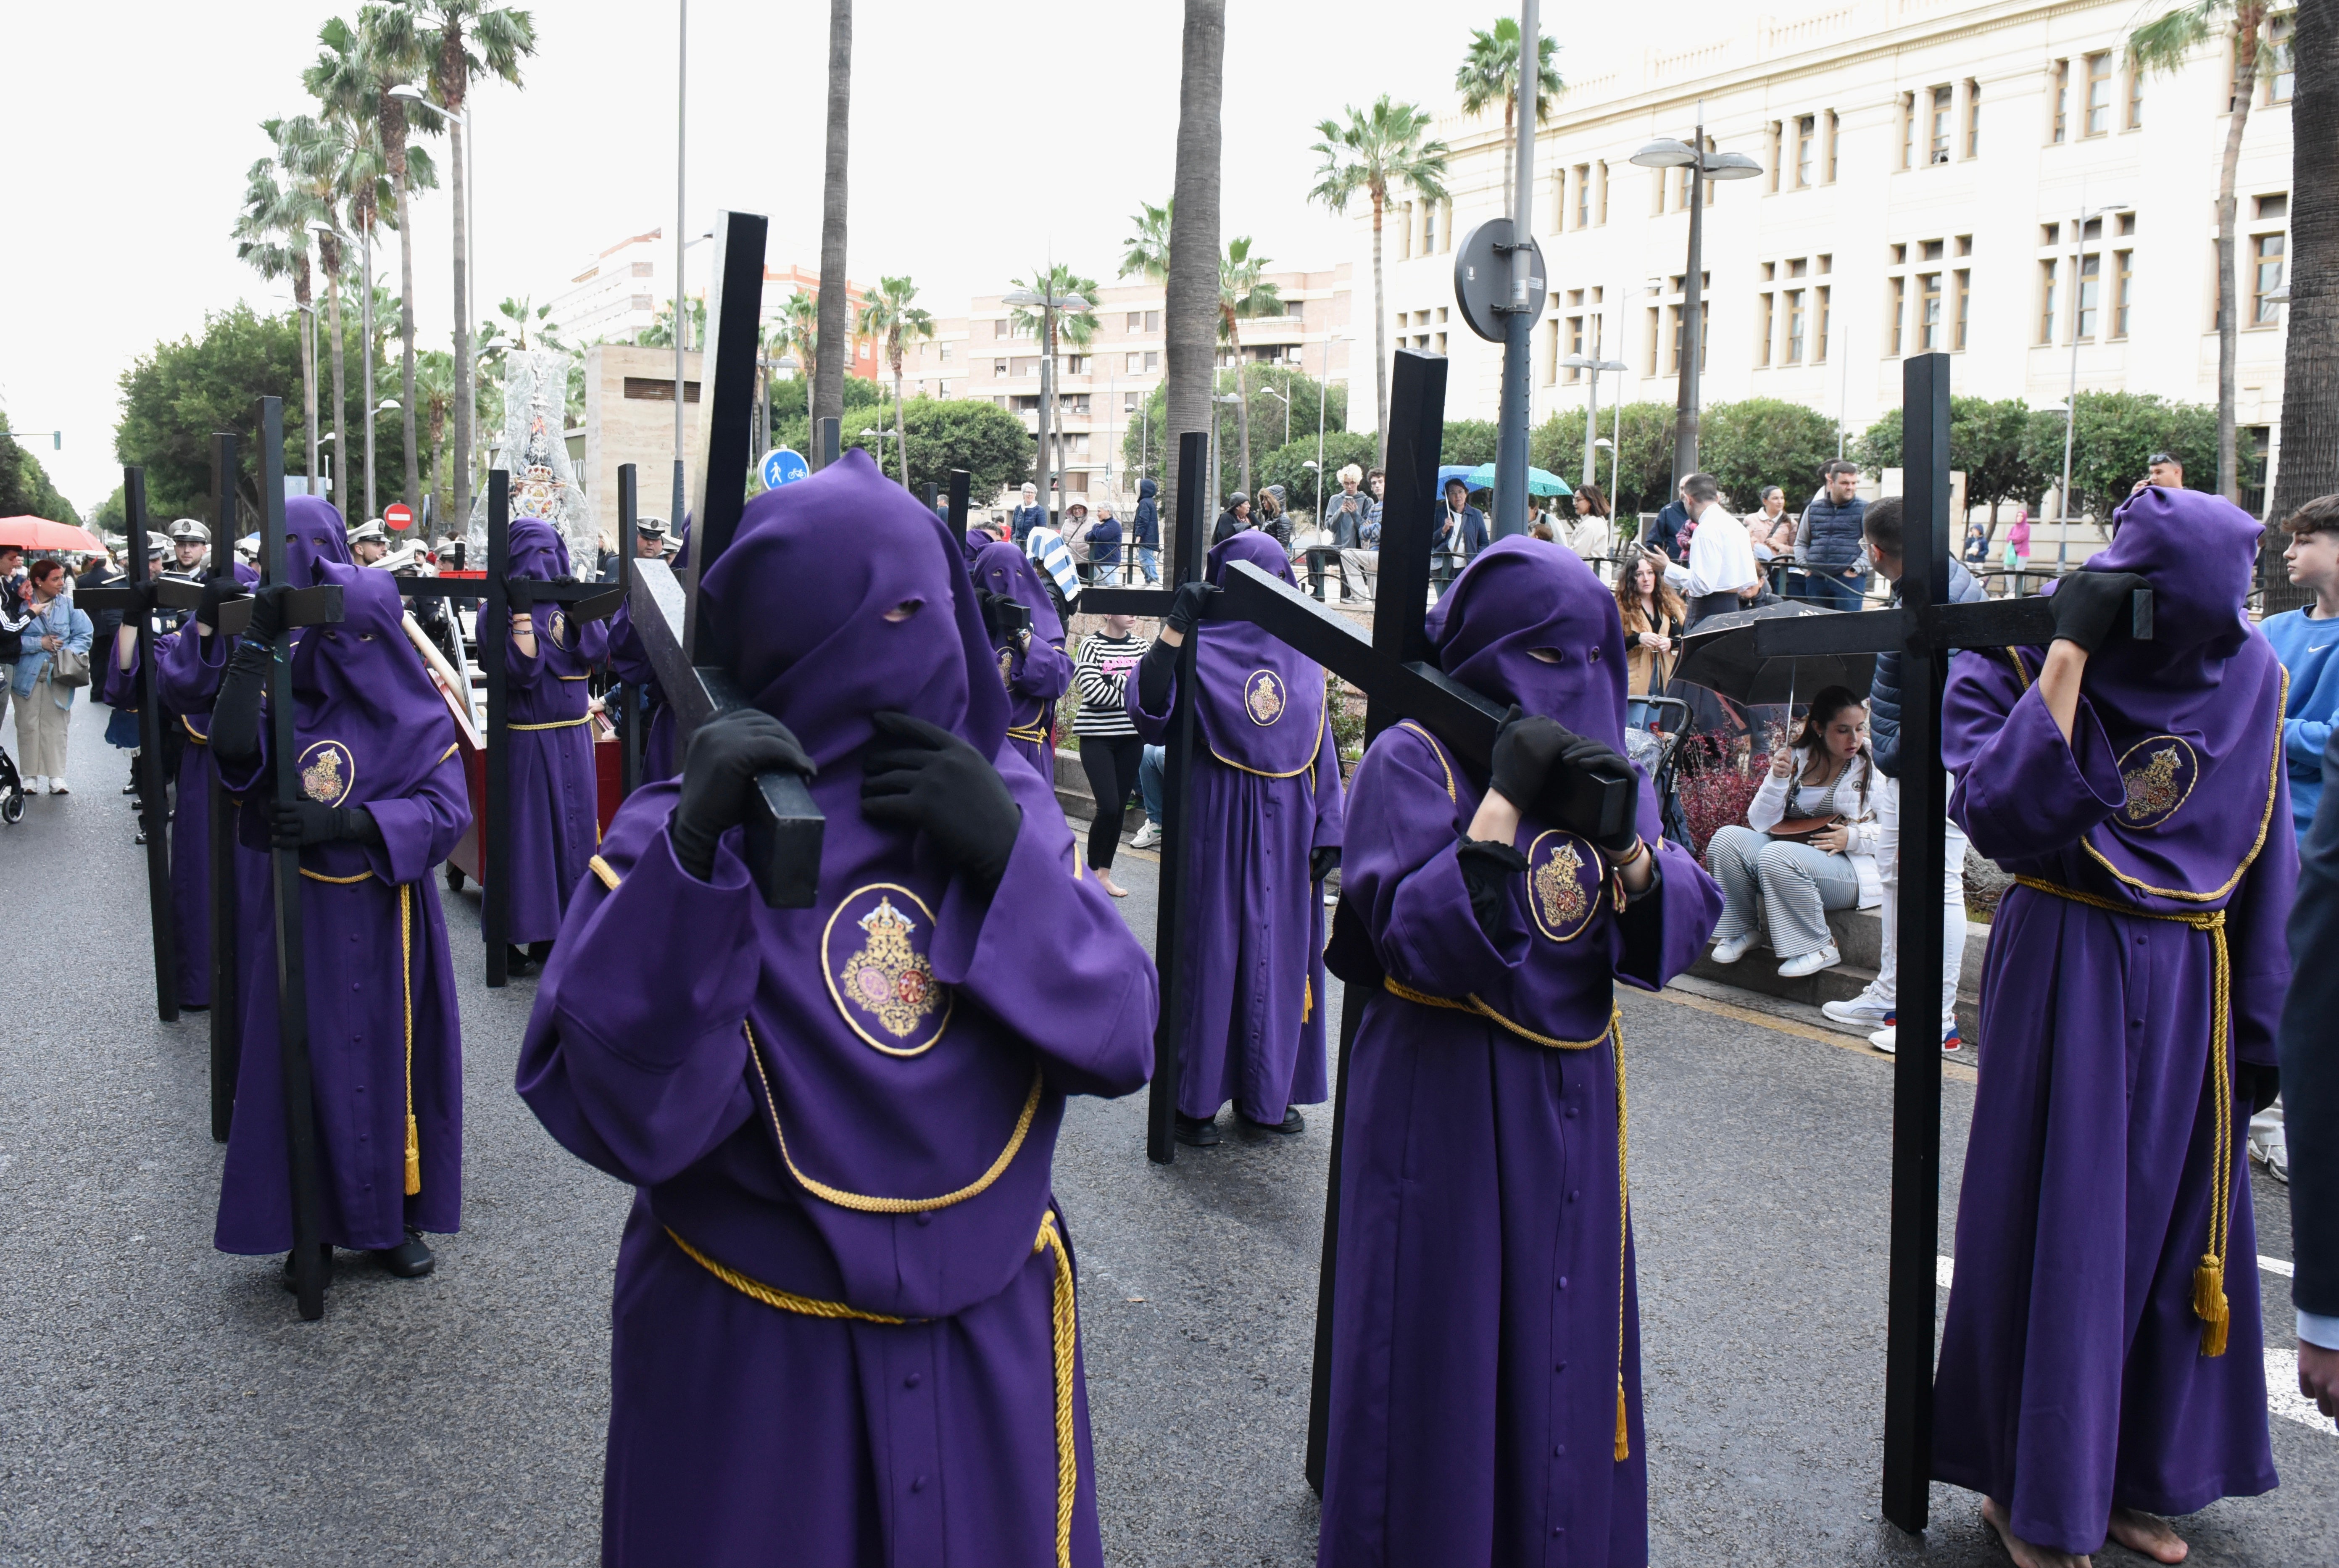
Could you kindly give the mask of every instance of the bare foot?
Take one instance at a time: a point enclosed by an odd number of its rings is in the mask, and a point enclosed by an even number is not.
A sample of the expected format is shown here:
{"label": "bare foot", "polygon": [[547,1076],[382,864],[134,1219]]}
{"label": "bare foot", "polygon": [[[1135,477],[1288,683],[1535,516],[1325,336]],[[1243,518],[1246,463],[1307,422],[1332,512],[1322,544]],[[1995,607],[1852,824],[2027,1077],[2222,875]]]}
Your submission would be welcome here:
{"label": "bare foot", "polygon": [[2158,1563],[2173,1564],[2185,1561],[2190,1549],[2166,1520],[2141,1511],[2114,1507],[2107,1524],[2109,1536],[2128,1549]]}
{"label": "bare foot", "polygon": [[1981,1509],[1983,1518],[1993,1531],[2018,1568],[2091,1568],[2091,1557],[2073,1554],[2032,1544],[2012,1533],[2007,1510],[1994,1499],[1985,1498]]}
{"label": "bare foot", "polygon": [[1103,890],[1114,898],[1124,898],[1129,896],[1128,891],[1116,883],[1105,869],[1091,867],[1091,872]]}

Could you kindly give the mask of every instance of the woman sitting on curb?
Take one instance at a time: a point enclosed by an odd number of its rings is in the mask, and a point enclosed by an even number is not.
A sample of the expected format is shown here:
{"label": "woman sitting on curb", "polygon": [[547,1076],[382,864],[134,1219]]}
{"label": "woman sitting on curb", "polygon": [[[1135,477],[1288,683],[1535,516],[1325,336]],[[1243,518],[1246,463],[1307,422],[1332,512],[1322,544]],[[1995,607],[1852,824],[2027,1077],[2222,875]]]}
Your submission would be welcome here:
{"label": "woman sitting on curb", "polygon": [[1826,922],[1827,911],[1874,907],[1881,903],[1881,886],[1875,861],[1879,835],[1874,800],[1880,784],[1866,743],[1864,706],[1851,690],[1832,685],[1816,695],[1791,748],[1777,752],[1762,785],[1747,809],[1747,824],[1722,826],[1707,846],[1707,866],[1724,892],[1724,907],[1712,952],[1714,962],[1732,964],[1744,956],[1766,925],[1782,978],[1801,978],[1842,962]]}

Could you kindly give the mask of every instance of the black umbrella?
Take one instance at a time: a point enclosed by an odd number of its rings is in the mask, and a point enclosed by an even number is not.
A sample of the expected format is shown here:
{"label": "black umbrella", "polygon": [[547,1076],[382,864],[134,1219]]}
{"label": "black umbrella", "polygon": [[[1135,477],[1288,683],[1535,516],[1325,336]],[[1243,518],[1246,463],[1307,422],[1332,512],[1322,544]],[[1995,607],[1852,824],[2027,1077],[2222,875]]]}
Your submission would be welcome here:
{"label": "black umbrella", "polygon": [[1801,601],[1786,601],[1754,609],[1709,616],[1682,639],[1683,655],[1673,676],[1748,705],[1789,704],[1831,685],[1844,685],[1864,699],[1873,679],[1874,654],[1810,655],[1764,658],[1755,654],[1752,626],[1767,618],[1842,613]]}

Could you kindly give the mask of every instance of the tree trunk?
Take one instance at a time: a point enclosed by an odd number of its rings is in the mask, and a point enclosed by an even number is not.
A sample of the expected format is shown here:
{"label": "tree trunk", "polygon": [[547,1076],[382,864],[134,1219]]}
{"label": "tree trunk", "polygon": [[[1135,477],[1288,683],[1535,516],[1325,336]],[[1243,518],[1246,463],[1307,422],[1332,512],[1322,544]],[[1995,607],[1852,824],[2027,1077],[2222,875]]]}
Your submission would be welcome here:
{"label": "tree trunk", "polygon": [[296,312],[296,325],[300,332],[303,382],[303,417],[306,449],[305,475],[313,481],[319,468],[318,390],[315,357],[315,318],[313,300],[305,247],[297,254],[294,278],[296,302],[304,309]]}
{"label": "tree trunk", "polygon": [[[1504,149],[1504,181],[1502,188],[1503,209],[1506,212],[1514,191],[1515,146],[1515,122],[1516,104],[1516,95],[1515,91],[1505,95]],[[1523,223],[1522,227],[1531,229],[1531,223]]]}
{"label": "tree trunk", "polygon": [[846,269],[848,139],[852,53],[852,0],[830,0],[826,132],[821,249],[821,278],[817,332],[824,350],[813,386],[809,408],[814,431],[812,463],[816,468],[824,459],[817,433],[822,418],[842,419],[844,379],[851,356]]}
{"label": "tree trunk", "polygon": [[1383,226],[1387,194],[1377,187],[1372,191],[1373,227],[1372,253],[1375,317],[1377,411],[1377,468],[1387,468],[1389,357],[1387,343],[1387,315],[1385,307]]}
{"label": "tree trunk", "polygon": [[[1161,538],[1172,562],[1180,558],[1184,542],[1175,533],[1182,508],[1177,488],[1182,477],[1174,455],[1182,434],[1209,430],[1215,384],[1214,350],[1219,316],[1219,261],[1222,71],[1225,43],[1225,0],[1184,0],[1179,108],[1165,308],[1167,370]],[[1206,496],[1200,526],[1210,527]],[[1215,488],[1214,473],[1205,482]]]}
{"label": "tree trunk", "polygon": [[2295,85],[2291,104],[2295,169],[2290,199],[2291,250],[2279,465],[2269,518],[2285,518],[2310,498],[2339,490],[2339,182],[2326,177],[2339,153],[2339,12],[2327,5],[2304,5],[2298,11],[2292,42]]}
{"label": "tree trunk", "polygon": [[911,488],[907,469],[905,429],[903,410],[903,372],[901,358],[897,353],[893,362],[894,429],[896,437],[897,465],[901,482],[905,490]]}
{"label": "tree trunk", "polygon": [[403,443],[403,500],[419,517],[421,498],[418,442],[415,378],[415,332],[412,302],[414,291],[410,207],[404,149],[403,116],[400,118],[394,174],[400,262],[401,418]]}
{"label": "tree trunk", "polygon": [[333,427],[332,498],[347,521],[349,514],[349,445],[346,429],[345,349],[341,318],[340,258],[337,241],[325,240],[321,248],[325,248],[333,390]]}
{"label": "tree trunk", "polygon": [[2235,89],[2222,162],[2216,210],[2219,280],[2218,448],[2217,493],[2237,503],[2239,499],[2235,406],[2238,341],[2238,286],[2235,229],[2237,166],[2247,120],[2255,95],[2258,33],[2264,9],[2260,5],[2247,4],[2235,7]]}
{"label": "tree trunk", "polygon": [[1246,367],[1236,319],[1229,312],[1225,321],[1235,363],[1238,401],[1241,488],[1248,494],[1253,493],[1253,480]]}
{"label": "tree trunk", "polygon": [[454,396],[450,482],[453,499],[451,522],[458,532],[467,531],[469,524],[472,449],[477,396],[469,324],[467,255],[468,235],[467,191],[464,131],[459,94],[449,104],[450,159],[452,166],[453,253],[453,314]]}

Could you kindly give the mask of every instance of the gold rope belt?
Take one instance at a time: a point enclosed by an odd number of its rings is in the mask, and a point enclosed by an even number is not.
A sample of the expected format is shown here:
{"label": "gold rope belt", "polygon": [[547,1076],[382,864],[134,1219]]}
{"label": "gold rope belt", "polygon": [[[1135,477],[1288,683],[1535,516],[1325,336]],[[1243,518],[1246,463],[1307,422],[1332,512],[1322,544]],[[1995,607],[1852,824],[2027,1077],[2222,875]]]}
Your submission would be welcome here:
{"label": "gold rope belt", "polygon": [[1495,1023],[1512,1034],[1535,1044],[1564,1050],[1586,1050],[1608,1040],[1614,1040],[1619,1183],[1618,1320],[1616,1360],[1616,1394],[1614,1458],[1620,1463],[1630,1456],[1626,1399],[1623,1376],[1625,1245],[1629,1217],[1628,1143],[1628,1102],[1620,1009],[1613,1006],[1607,1028],[1599,1035],[1585,1040],[1566,1040],[1528,1031],[1503,1016],[1474,994],[1459,1001],[1418,991],[1385,974],[1383,985],[1389,993],[1417,1004],[1475,1014]]}
{"label": "gold rope belt", "polygon": [[1044,744],[1048,736],[1048,731],[1044,721],[1027,726],[1017,727],[1010,726],[1005,733],[1008,738],[1032,744]]}
{"label": "gold rope belt", "polygon": [[2231,1031],[2231,979],[2226,910],[2194,913],[2172,913],[2143,909],[2030,877],[2018,875],[2015,882],[2034,891],[2109,912],[2182,924],[2208,932],[2214,962],[2209,1073],[2216,1123],[2214,1142],[2216,1161],[2216,1197],[2209,1221],[2208,1247],[2194,1273],[2194,1312],[2203,1324],[2201,1355],[2215,1358],[2226,1350],[2230,1309],[2223,1285],[2228,1252],[2234,1159],[2231,1120],[2232,1089],[2229,1039]]}
{"label": "gold rope belt", "polygon": [[[1076,1289],[1070,1255],[1051,1211],[1044,1215],[1032,1248],[1033,1255],[1052,1248],[1051,1333],[1054,1433],[1058,1469],[1055,1505],[1055,1562],[1058,1568],[1070,1568],[1071,1524],[1078,1488],[1078,1461],[1074,1412],[1074,1376],[1077,1344]],[[847,1304],[804,1297],[758,1281],[706,1257],[669,1227],[666,1233],[685,1254],[726,1285],[766,1307],[805,1317],[892,1326],[927,1321],[865,1311]]]}
{"label": "gold rope belt", "polygon": [[208,739],[206,735],[196,730],[190,720],[183,714],[182,723],[192,743],[201,745],[208,745]]}
{"label": "gold rope belt", "polygon": [[516,732],[528,732],[554,730],[582,725],[589,722],[593,715],[589,713],[573,719],[531,724],[507,724],[506,729]]}
{"label": "gold rope belt", "polygon": [[420,1164],[418,1119],[416,1114],[412,1083],[414,1040],[412,1009],[412,884],[399,884],[401,943],[405,1064],[406,1137],[404,1160],[404,1194],[411,1197],[420,1192]]}

